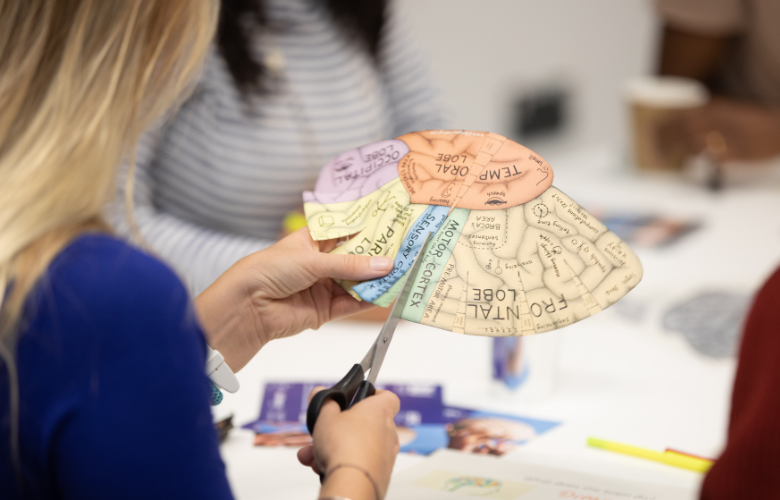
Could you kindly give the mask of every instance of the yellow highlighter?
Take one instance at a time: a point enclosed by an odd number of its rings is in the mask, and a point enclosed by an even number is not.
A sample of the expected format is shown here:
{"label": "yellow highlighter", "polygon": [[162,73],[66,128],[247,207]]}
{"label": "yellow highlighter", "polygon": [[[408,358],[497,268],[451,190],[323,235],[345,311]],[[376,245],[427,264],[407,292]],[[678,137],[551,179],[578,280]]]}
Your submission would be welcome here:
{"label": "yellow highlighter", "polygon": [[686,469],[698,472],[705,473],[711,468],[713,461],[684,454],[672,451],[659,452],[625,444],[589,437],[587,441],[588,445],[593,447],[659,462],[669,465]]}

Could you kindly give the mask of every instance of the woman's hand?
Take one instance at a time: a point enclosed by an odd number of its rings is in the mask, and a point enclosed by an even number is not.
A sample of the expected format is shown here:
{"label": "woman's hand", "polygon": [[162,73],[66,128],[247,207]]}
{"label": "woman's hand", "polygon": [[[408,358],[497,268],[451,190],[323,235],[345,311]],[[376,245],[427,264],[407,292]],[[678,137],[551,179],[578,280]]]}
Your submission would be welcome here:
{"label": "woman's hand", "polygon": [[358,302],[330,278],[360,281],[385,276],[395,264],[391,258],[328,254],[337,245],[334,240],[318,242],[312,239],[307,229],[303,228],[266,249],[248,256],[235,264],[194,300],[196,308],[211,347],[220,351],[233,371],[239,371],[269,340],[294,335],[306,329],[316,329],[327,322],[375,307],[365,302]]}
{"label": "woman's hand", "polygon": [[[321,496],[336,495],[358,500],[374,500],[376,496],[372,483],[361,470],[351,467],[337,467],[346,464],[357,466],[370,475],[379,491],[380,498],[385,497],[399,445],[394,419],[400,408],[400,400],[389,391],[377,390],[376,395],[359,402],[344,412],[340,411],[338,404],[331,400],[323,405],[314,428],[313,445],[301,448],[298,452],[298,459],[303,465],[312,467],[315,473],[325,473],[326,478],[321,491]],[[309,399],[322,388],[316,388],[311,394]]]}
{"label": "woman's hand", "polygon": [[681,143],[692,156],[707,151],[719,161],[740,160],[753,161],[769,159],[780,154],[780,109],[724,98],[716,98],[702,108],[683,113],[679,118],[660,131],[662,142],[669,144]]}

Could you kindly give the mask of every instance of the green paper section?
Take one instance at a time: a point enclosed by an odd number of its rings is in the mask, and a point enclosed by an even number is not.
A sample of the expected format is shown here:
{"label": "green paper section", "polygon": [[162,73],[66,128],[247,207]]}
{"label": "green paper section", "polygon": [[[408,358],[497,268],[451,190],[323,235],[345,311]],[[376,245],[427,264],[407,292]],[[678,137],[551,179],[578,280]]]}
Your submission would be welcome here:
{"label": "green paper section", "polygon": [[[402,312],[402,318],[416,323],[420,323],[428,303],[454,250],[471,210],[454,208],[451,212],[429,245],[417,274],[414,278],[415,282]],[[393,297],[398,295],[400,288]]]}

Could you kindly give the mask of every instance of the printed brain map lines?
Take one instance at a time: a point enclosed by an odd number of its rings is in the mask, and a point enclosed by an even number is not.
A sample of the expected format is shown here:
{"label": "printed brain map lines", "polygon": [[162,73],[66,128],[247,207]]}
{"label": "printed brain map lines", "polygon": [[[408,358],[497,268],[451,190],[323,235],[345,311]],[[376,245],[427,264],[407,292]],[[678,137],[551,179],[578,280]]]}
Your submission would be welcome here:
{"label": "printed brain map lines", "polygon": [[334,253],[389,256],[395,260],[395,268],[384,278],[362,282],[339,282],[353,297],[386,307],[396,299],[403,279],[428,232],[433,234],[425,253],[403,313],[404,319],[458,333],[491,336],[513,336],[537,334],[567,326],[590,316],[613,304],[640,282],[643,272],[639,259],[628,246],[577,203],[552,185],[554,175],[551,166],[535,152],[497,134],[458,130],[435,130],[415,132],[343,153],[324,167],[313,192],[304,193],[304,207],[310,231],[315,240],[349,237]]}

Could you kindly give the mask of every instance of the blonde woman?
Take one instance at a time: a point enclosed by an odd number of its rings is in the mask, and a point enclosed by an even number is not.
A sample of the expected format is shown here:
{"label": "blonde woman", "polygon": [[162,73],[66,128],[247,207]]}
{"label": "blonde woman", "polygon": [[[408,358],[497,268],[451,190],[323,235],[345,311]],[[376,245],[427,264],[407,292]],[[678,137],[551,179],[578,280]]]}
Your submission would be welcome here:
{"label": "blonde woman", "polygon": [[[384,275],[393,264],[389,259],[330,256],[303,231],[238,262],[192,302],[175,274],[161,262],[111,236],[99,215],[113,195],[115,167],[130,153],[140,133],[180,99],[198,73],[217,18],[216,0],[0,0],[0,430],[0,499],[81,499],[232,498],[211,424],[208,381],[204,374],[206,341],[221,352],[234,372],[244,366],[265,343],[361,310],[365,307],[339,291],[329,278],[368,279]],[[332,402],[321,413],[312,447],[300,451],[299,460],[326,475],[321,494],[362,500],[380,498],[386,490],[398,443],[392,419],[399,400],[385,391],[341,414]]]}

